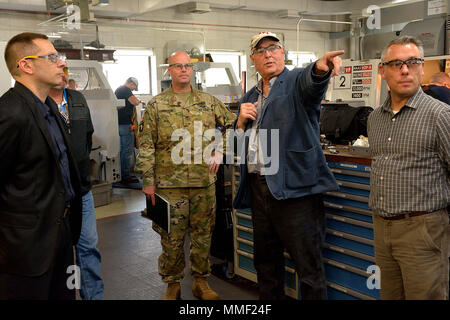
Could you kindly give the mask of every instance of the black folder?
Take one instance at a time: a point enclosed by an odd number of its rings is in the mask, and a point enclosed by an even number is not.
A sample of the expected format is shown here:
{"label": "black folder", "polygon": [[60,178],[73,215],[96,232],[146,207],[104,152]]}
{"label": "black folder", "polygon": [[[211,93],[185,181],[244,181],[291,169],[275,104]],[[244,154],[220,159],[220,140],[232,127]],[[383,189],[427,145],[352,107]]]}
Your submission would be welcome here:
{"label": "black folder", "polygon": [[168,233],[170,233],[170,203],[165,199],[156,193],[155,194],[155,206],[152,205],[151,197],[146,199],[146,215],[142,215],[150,219]]}

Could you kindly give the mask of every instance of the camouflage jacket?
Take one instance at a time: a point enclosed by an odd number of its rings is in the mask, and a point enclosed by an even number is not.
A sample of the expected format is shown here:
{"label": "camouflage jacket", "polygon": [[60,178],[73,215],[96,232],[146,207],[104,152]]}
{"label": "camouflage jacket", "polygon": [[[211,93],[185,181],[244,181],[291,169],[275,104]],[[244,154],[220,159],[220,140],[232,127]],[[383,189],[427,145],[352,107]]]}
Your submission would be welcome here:
{"label": "camouflage jacket", "polygon": [[[205,187],[215,182],[215,173],[209,173],[209,161],[205,158],[206,154],[210,155],[215,146],[223,153],[219,140],[214,138],[215,132],[221,136],[224,142],[223,133],[227,128],[231,128],[236,117],[220,100],[206,93],[193,89],[187,102],[178,100],[171,87],[149,101],[139,126],[140,151],[136,169],[143,174],[143,186],[155,185],[160,188],[199,187]],[[213,130],[217,127],[223,127],[222,132]],[[204,133],[208,130],[209,135]]]}

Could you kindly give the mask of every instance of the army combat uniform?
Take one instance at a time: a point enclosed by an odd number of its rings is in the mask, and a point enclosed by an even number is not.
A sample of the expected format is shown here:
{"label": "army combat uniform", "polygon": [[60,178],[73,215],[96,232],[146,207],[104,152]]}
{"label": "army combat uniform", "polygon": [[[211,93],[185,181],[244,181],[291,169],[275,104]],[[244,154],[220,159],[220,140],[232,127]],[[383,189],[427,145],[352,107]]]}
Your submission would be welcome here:
{"label": "army combat uniform", "polygon": [[212,231],[215,220],[215,173],[209,173],[209,161],[203,157],[203,153],[210,154],[214,146],[219,146],[218,151],[223,152],[218,139],[209,139],[204,130],[213,130],[217,127],[231,128],[236,116],[218,99],[206,93],[194,89],[187,93],[174,93],[171,87],[153,98],[148,104],[139,127],[140,151],[137,168],[141,172],[144,186],[156,185],[156,192],[169,201],[171,212],[171,222],[169,234],[153,223],[153,229],[161,235],[162,253],[159,259],[159,272],[164,283],[179,282],[184,276],[185,260],[183,247],[186,232],[188,232],[191,242],[190,250],[191,274],[197,277],[207,277],[210,273],[209,255]]}

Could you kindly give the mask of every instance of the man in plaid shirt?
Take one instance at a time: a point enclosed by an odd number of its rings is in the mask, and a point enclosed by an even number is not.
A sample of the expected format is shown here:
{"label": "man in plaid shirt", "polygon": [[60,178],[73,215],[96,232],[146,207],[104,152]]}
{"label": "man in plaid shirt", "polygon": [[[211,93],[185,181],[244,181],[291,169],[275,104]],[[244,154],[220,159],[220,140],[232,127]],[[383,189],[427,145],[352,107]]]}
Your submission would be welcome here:
{"label": "man in plaid shirt", "polygon": [[448,299],[449,255],[449,221],[447,209],[450,197],[449,171],[450,157],[450,106],[424,94],[420,86],[424,70],[422,44],[415,38],[406,36],[391,41],[383,52],[379,69],[382,77],[389,85],[390,93],[384,104],[371,113],[368,122],[368,133],[372,162],[370,204],[373,214],[375,245],[375,260],[381,271],[381,299]]}

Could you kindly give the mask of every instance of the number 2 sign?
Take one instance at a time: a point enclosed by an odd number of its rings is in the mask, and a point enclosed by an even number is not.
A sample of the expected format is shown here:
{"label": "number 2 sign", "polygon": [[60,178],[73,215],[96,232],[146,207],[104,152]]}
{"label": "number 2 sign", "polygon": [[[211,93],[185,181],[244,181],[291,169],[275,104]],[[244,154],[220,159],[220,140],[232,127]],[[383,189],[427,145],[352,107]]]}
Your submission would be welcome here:
{"label": "number 2 sign", "polygon": [[338,89],[350,89],[351,87],[351,74],[341,74],[339,75],[338,75],[333,78],[334,82],[334,84],[333,89],[337,90]]}

